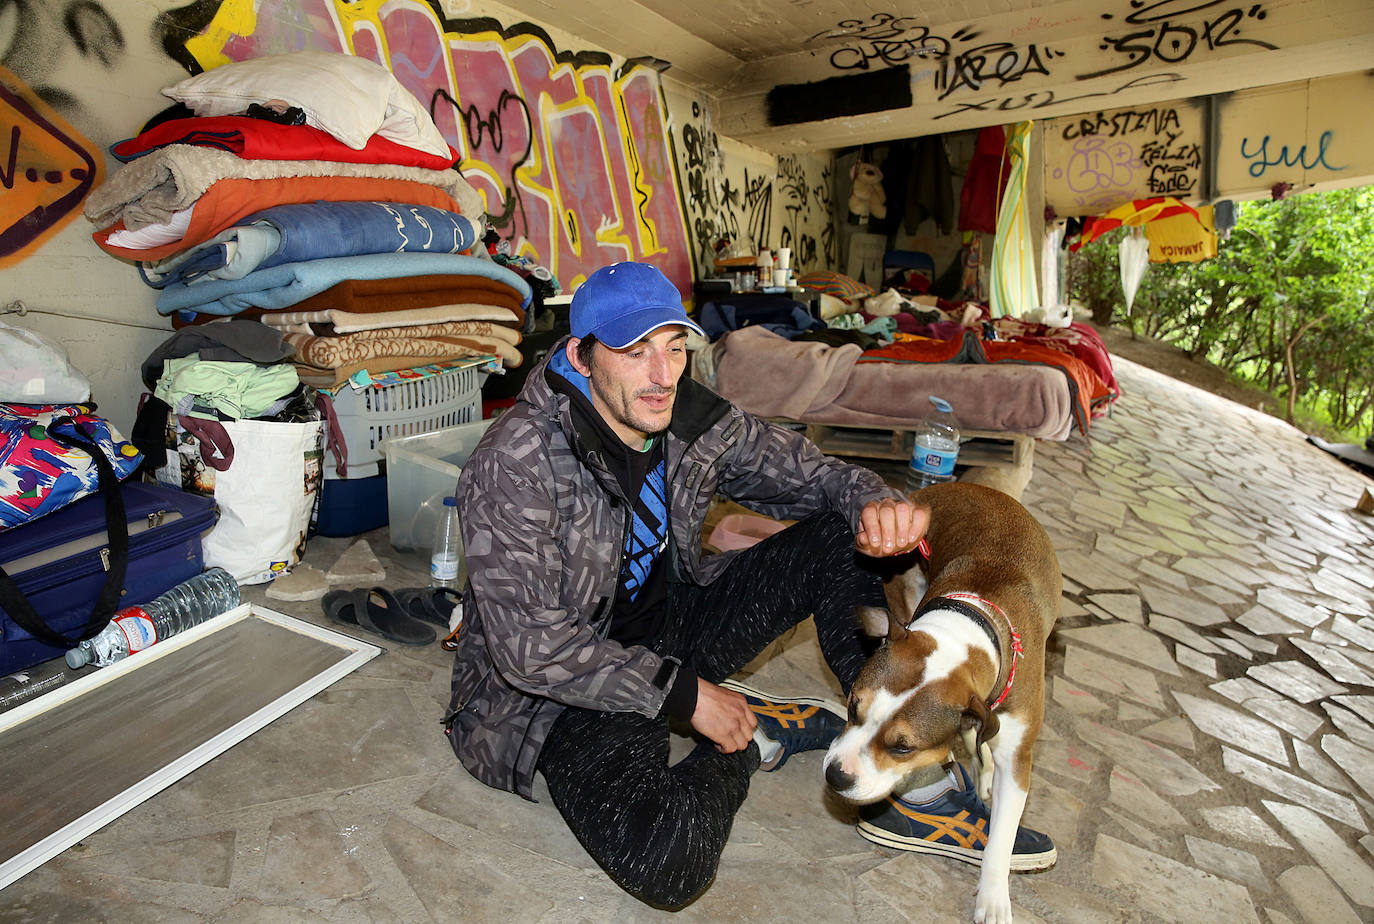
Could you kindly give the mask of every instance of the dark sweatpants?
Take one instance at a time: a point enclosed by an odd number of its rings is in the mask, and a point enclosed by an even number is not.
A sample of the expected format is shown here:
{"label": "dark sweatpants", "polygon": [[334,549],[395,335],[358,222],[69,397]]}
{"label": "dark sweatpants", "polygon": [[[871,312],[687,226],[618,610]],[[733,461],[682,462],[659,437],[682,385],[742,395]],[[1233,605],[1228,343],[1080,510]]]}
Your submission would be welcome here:
{"label": "dark sweatpants", "polygon": [[[669,731],[667,719],[567,707],[553,725],[538,761],[556,806],[587,851],[619,885],[646,904],[678,909],[699,895],[712,881],[735,815],[747,794],[750,777],[761,761],[757,745],[725,756],[705,739],[684,759],[669,767]],[[651,646],[658,653],[677,657],[704,679],[717,683],[743,667],[783,632],[814,613],[822,654],[846,692],[863,666],[866,654],[853,612],[856,605],[884,605],[880,582],[854,551],[854,535],[844,518],[834,513],[811,516],[741,552],[710,586],[670,585],[668,636]]]}

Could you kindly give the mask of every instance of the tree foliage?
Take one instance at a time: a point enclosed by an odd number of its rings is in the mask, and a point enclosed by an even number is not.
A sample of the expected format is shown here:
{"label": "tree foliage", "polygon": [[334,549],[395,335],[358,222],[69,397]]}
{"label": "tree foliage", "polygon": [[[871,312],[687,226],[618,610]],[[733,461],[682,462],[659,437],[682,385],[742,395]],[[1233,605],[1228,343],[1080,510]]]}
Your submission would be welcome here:
{"label": "tree foliage", "polygon": [[1368,432],[1374,409],[1374,211],[1374,187],[1359,187],[1239,204],[1235,228],[1214,259],[1195,264],[1151,264],[1127,318],[1119,275],[1117,248],[1125,229],[1116,230],[1071,255],[1068,274],[1070,299],[1091,310],[1097,323],[1126,323],[1135,331],[1175,344],[1194,358],[1206,359],[1285,398],[1291,422],[1298,404],[1329,418],[1336,430]]}

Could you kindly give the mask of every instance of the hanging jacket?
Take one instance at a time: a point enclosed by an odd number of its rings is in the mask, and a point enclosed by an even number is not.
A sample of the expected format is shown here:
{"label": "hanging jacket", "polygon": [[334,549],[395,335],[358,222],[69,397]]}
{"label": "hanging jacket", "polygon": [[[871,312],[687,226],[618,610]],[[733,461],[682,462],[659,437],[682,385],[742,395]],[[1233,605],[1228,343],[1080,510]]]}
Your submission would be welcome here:
{"label": "hanging jacket", "polygon": [[982,128],[976,138],[974,153],[969,164],[960,197],[959,229],[995,234],[998,208],[1011,164],[1005,159],[1006,137],[1003,127],[995,125]]}
{"label": "hanging jacket", "polygon": [[917,139],[914,146],[913,161],[906,194],[905,227],[908,234],[915,234],[923,220],[930,218],[934,220],[941,234],[947,234],[954,230],[955,220],[951,168],[942,135],[929,135]]}
{"label": "hanging jacket", "polygon": [[[464,601],[464,622],[455,659],[447,724],[453,748],[465,767],[481,782],[531,798],[537,758],[553,721],[566,705],[658,716],[680,665],[641,646],[627,647],[606,638],[632,508],[600,453],[584,449],[575,433],[569,397],[550,386],[550,364],[564,354],[565,338],[531,374],[515,405],[497,418],[462,470],[457,490],[469,578]],[[873,472],[828,458],[800,434],[751,416],[687,377],[681,378],[665,445],[670,514],[668,544],[669,581],[706,584],[720,574],[734,552],[702,558],[701,537],[707,512],[717,491],[769,516],[795,519],[826,508],[844,512],[857,532],[861,508],[870,500],[899,496]]]}

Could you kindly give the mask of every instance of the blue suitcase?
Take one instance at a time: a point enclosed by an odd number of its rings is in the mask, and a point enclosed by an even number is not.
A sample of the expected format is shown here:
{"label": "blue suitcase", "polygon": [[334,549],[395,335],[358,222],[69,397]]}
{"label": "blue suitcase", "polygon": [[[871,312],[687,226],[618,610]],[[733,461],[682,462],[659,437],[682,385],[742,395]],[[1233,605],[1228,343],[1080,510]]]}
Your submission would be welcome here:
{"label": "blue suitcase", "polygon": [[[106,586],[108,572],[119,564],[111,561],[121,543],[111,539],[107,524],[107,504],[103,492],[82,499],[41,518],[0,533],[0,564],[49,632],[35,632],[18,623],[4,605],[9,599],[11,611],[21,608],[0,580],[0,676],[58,657],[108,623],[108,614],[95,625],[92,616],[104,592],[107,604],[119,609],[148,601],[202,571],[201,535],[213,526],[219,514],[213,500],[161,485],[127,482],[118,485],[128,531],[126,572],[118,588]],[[32,623],[31,615],[20,613],[22,622]]]}

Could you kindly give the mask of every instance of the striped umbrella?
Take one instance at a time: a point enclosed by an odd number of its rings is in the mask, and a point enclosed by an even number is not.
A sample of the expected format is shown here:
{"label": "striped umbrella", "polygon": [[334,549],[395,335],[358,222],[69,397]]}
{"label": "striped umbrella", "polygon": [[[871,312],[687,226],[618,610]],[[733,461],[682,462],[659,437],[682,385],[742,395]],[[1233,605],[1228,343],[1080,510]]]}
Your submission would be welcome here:
{"label": "striped umbrella", "polygon": [[1070,246],[1070,250],[1075,251],[1104,234],[1121,226],[1139,226],[1155,220],[1186,214],[1198,219],[1198,211],[1173,197],[1158,197],[1131,201],[1114,209],[1104,215],[1086,220],[1078,241]]}
{"label": "striped umbrella", "polygon": [[1038,307],[1039,301],[1026,195],[1026,187],[1031,121],[1022,121],[1013,126],[1008,136],[1007,147],[1010,164],[1008,177],[997,218],[990,277],[990,311],[993,317],[1022,315]]}

